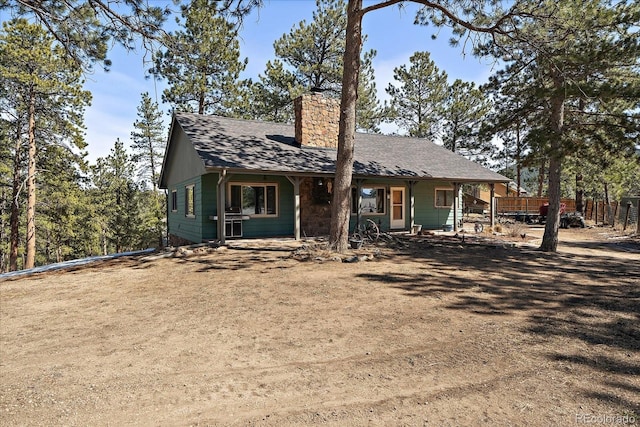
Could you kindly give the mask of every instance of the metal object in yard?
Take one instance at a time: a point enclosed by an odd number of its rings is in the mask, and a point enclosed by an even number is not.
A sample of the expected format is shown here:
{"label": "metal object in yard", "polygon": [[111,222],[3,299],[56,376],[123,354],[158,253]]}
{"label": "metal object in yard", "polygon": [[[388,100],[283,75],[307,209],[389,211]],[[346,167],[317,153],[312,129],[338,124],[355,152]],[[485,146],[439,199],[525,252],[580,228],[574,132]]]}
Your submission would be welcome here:
{"label": "metal object in yard", "polygon": [[585,223],[584,219],[581,214],[582,213],[576,212],[572,212],[568,213],[563,213],[560,218],[560,228],[578,227],[583,228],[585,227]]}

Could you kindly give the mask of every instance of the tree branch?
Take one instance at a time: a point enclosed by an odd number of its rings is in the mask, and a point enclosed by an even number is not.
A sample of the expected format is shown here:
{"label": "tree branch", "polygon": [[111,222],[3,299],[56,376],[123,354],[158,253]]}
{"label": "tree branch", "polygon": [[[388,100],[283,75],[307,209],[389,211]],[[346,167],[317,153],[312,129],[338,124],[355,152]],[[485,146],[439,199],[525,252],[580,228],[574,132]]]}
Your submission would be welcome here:
{"label": "tree branch", "polygon": [[363,15],[371,11],[376,10],[404,2],[404,0],[388,0],[380,3],[369,6],[362,9],[361,8],[360,14]]}

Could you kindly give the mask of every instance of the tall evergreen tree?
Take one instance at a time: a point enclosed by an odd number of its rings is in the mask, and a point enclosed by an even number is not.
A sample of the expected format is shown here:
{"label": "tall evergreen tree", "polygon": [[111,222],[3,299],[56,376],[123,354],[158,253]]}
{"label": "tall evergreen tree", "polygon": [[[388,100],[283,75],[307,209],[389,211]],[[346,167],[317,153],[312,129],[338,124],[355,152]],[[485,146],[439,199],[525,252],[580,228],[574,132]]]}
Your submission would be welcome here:
{"label": "tall evergreen tree", "polygon": [[[336,250],[343,251],[347,249],[349,232],[350,204],[350,192],[352,175],[356,125],[356,109],[358,94],[359,75],[361,66],[360,58],[362,47],[362,19],[365,14],[387,7],[400,4],[401,0],[372,2],[363,7],[363,0],[348,0],[346,12],[347,16],[346,39],[343,62],[344,66],[342,82],[341,108],[336,169],[332,200],[332,217],[329,241],[329,245]],[[530,2],[512,2],[508,10],[502,10],[502,2],[474,0],[461,2],[447,0],[436,3],[425,0],[414,0],[412,2],[425,5],[416,18],[418,23],[432,23],[437,26],[450,25],[465,29],[476,34],[509,34],[520,16],[531,16],[531,10],[521,10],[522,4],[530,5]]]}
{"label": "tall evergreen tree", "polygon": [[536,109],[542,115],[530,135],[549,162],[548,198],[551,204],[541,247],[544,252],[557,250],[563,160],[586,145],[598,148],[582,152],[610,152],[614,151],[632,153],[633,142],[637,140],[640,119],[637,114],[638,102],[640,47],[637,25],[640,18],[640,6],[636,2],[596,0],[585,2],[572,0],[565,2],[543,2],[537,13],[547,13],[548,18],[543,21],[524,20],[515,37],[497,37],[481,48],[480,52],[490,52],[509,64],[512,74],[526,72],[535,78],[521,92],[529,94],[521,98],[532,103],[530,110]]}
{"label": "tall evergreen tree", "polygon": [[445,147],[474,161],[488,166],[495,152],[495,148],[490,140],[482,138],[480,131],[483,122],[491,108],[490,102],[480,89],[476,88],[474,83],[467,82],[457,79],[448,88],[440,114],[441,128],[440,137]]}
{"label": "tall evergreen tree", "polygon": [[291,67],[298,82],[307,89],[316,88],[335,94],[339,93],[342,73],[342,55],[344,43],[344,31],[346,27],[345,4],[344,0],[316,0],[317,10],[313,12],[313,18],[311,22],[302,21],[288,33],[274,42],[275,56]]}
{"label": "tall evergreen tree", "polygon": [[523,186],[522,172],[524,167],[531,167],[540,165],[542,159],[530,150],[537,144],[530,144],[528,136],[531,129],[530,123],[535,123],[538,112],[536,108],[524,98],[523,88],[529,85],[531,78],[524,72],[513,75],[507,71],[509,67],[505,71],[500,71],[489,78],[489,82],[481,87],[484,94],[492,100],[493,108],[488,114],[481,129],[481,138],[487,142],[497,137],[504,146],[503,152],[506,161],[515,165],[515,173],[513,178],[516,182],[518,188]]}
{"label": "tall evergreen tree", "polygon": [[87,181],[83,173],[84,161],[76,154],[58,145],[46,145],[39,153],[38,159],[39,179],[38,225],[37,234],[37,263],[46,264],[84,257],[92,254],[98,248],[90,243],[96,239],[98,231],[91,215],[91,205],[85,192]]}
{"label": "tall evergreen tree", "polygon": [[[18,158],[22,138],[26,138],[27,144],[27,183],[26,254],[25,269],[35,266],[36,252],[36,189],[37,153],[45,144],[56,143],[83,148],[85,144],[82,136],[84,107],[90,102],[90,94],[82,89],[81,72],[65,53],[41,27],[28,23],[24,18],[3,23],[3,30],[0,36],[0,79],[16,90],[9,93],[16,111],[13,117],[24,119],[24,123],[16,124],[16,158]],[[26,132],[26,136],[20,132]]]}
{"label": "tall evergreen tree", "polygon": [[150,183],[153,190],[156,191],[159,177],[159,172],[166,142],[164,124],[162,120],[162,114],[157,103],[153,102],[147,91],[141,95],[142,98],[140,104],[137,108],[137,118],[133,125],[135,130],[131,132],[133,160],[138,166],[138,176],[145,182]]}
{"label": "tall evergreen tree", "polygon": [[[334,97],[340,93],[343,64],[342,58],[345,44],[346,21],[344,0],[316,0],[317,8],[310,23],[303,21],[273,43],[277,59],[273,63],[269,62],[264,76],[261,75],[252,94],[256,96],[256,100],[248,102],[254,106],[254,118],[272,118],[278,121],[293,122],[292,100],[300,94],[313,88],[322,91]],[[376,51],[371,50],[363,55],[363,72],[359,80],[359,93],[357,109],[358,128],[371,132],[377,131],[381,118],[381,110],[376,94],[372,63]]]}
{"label": "tall evergreen tree", "polygon": [[244,118],[285,123],[293,122],[293,99],[306,91],[293,73],[287,70],[280,59],[267,62],[264,74],[258,75],[258,82],[251,82],[244,87],[243,97],[234,108],[234,115]]}
{"label": "tall evergreen tree", "polygon": [[394,79],[397,83],[390,83],[385,91],[391,96],[389,116],[400,128],[406,130],[411,137],[426,138],[431,138],[439,134],[441,111],[447,96],[448,89],[446,72],[440,70],[431,59],[429,52],[416,52],[409,58],[410,66],[402,65],[394,69]]}
{"label": "tall evergreen tree", "polygon": [[144,223],[148,229],[153,230],[160,246],[162,246],[163,238],[165,203],[166,198],[158,192],[159,170],[164,152],[165,141],[164,132],[164,127],[161,117],[162,115],[157,104],[152,101],[148,93],[143,93],[141,103],[138,109],[138,118],[133,125],[135,129],[132,133],[132,145],[133,155],[132,160],[137,164],[139,176],[145,181],[151,182],[151,191],[145,191],[143,199],[143,210],[146,214]]}
{"label": "tall evergreen tree", "polygon": [[[9,240],[10,232],[10,215],[12,203],[12,170],[11,165],[14,158],[8,134],[11,128],[9,120],[2,119],[4,107],[0,107],[0,273],[8,271],[10,244]],[[5,89],[0,87],[0,101],[4,98],[3,93]]]}
{"label": "tall evergreen tree", "polygon": [[229,115],[238,95],[236,88],[240,72],[246,67],[247,60],[241,60],[236,30],[233,25],[218,13],[218,2],[213,0],[194,0],[187,5],[182,6],[182,14],[184,31],[176,31],[168,40],[166,50],[155,55],[155,67],[149,71],[157,77],[166,79],[169,87],[163,91],[163,101],[169,103],[174,109],[205,114]]}
{"label": "tall evergreen tree", "polygon": [[130,156],[126,151],[122,142],[118,138],[108,156],[97,159],[96,163],[92,168],[92,180],[94,187],[93,195],[94,203],[100,208],[96,221],[99,225],[101,230],[101,241],[104,255],[113,251],[120,252],[124,250],[141,249],[137,244],[139,240],[139,229],[140,207],[138,199],[139,189],[135,181],[135,165]]}
{"label": "tall evergreen tree", "polygon": [[382,121],[385,113],[377,97],[377,92],[374,73],[373,60],[377,52],[374,50],[370,50],[363,55],[358,90],[358,97],[356,106],[357,128],[361,131],[371,133],[377,133],[380,131],[379,126]]}

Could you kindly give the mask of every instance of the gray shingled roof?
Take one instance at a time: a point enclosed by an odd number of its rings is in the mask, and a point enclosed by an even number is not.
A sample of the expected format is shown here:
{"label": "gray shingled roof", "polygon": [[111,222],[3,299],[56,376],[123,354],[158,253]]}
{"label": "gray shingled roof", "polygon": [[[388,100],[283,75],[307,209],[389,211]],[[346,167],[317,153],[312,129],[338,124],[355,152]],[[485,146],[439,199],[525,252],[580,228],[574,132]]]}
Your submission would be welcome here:
{"label": "gray shingled roof", "polygon": [[[186,113],[176,113],[175,119],[190,140],[206,168],[254,171],[259,172],[326,174],[335,172],[336,150],[301,146],[295,142],[293,125],[209,116]],[[427,140],[414,138],[357,133],[354,160],[354,177],[387,177],[413,179],[428,179],[439,178],[447,180],[490,182],[505,182],[509,179]]]}

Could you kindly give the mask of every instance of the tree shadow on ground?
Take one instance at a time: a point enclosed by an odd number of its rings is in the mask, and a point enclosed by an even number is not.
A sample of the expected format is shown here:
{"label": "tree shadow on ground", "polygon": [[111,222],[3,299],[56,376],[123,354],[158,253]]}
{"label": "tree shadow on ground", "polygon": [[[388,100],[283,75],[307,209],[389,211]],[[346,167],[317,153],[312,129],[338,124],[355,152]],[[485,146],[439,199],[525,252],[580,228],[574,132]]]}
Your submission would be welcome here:
{"label": "tree shadow on ground", "polygon": [[562,242],[562,246],[567,248],[590,249],[616,252],[637,253],[640,259],[640,241],[628,239],[615,239],[617,240],[605,241],[574,241]]}
{"label": "tree shadow on ground", "polygon": [[[422,265],[407,273],[362,273],[359,277],[386,284],[414,298],[449,296],[443,299],[446,308],[488,316],[525,315],[527,322],[522,332],[548,339],[555,337],[585,343],[593,349],[604,346],[618,356],[606,358],[556,353],[541,355],[553,362],[561,361],[593,368],[614,375],[621,375],[627,378],[640,377],[640,284],[640,262],[604,256],[545,253],[529,249],[456,245],[455,247],[436,247],[404,253]],[[639,404],[621,398],[603,383],[602,396],[590,396],[618,404],[636,412],[640,411]],[[474,272],[474,278],[469,278],[469,271]],[[597,349],[595,355],[604,350]]]}

